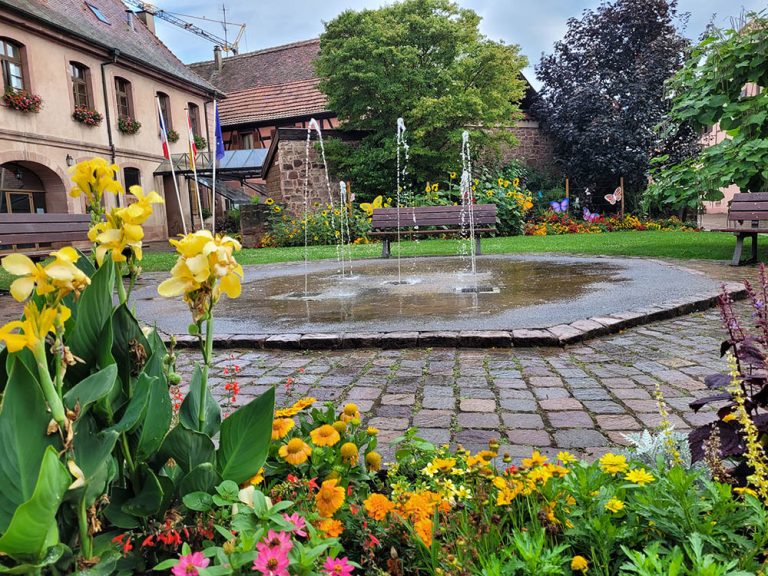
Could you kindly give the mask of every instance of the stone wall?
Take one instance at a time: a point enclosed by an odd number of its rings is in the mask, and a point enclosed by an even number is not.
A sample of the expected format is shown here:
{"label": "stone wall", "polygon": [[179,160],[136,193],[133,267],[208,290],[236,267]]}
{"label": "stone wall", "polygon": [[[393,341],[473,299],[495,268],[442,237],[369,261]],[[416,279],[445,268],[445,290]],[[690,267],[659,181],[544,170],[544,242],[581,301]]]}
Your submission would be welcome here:
{"label": "stone wall", "polygon": [[263,204],[243,204],[240,208],[240,224],[242,240],[242,245],[247,248],[256,248],[260,246],[263,235],[268,231],[268,220],[270,207]]}
{"label": "stone wall", "polygon": [[[304,184],[306,176],[306,141],[282,139],[277,144],[276,156],[267,176],[267,192],[276,202],[284,205],[287,211],[297,216],[304,213]],[[310,211],[315,203],[325,204],[329,202],[324,170],[319,154],[314,143],[309,147],[309,161],[310,165],[308,181],[309,203]],[[331,176],[331,188],[333,192],[335,203],[338,203],[338,195],[339,181]]]}
{"label": "stone wall", "polygon": [[550,172],[555,169],[553,144],[547,135],[543,133],[537,121],[527,119],[521,121],[514,127],[506,129],[515,135],[518,140],[517,146],[502,150],[502,159],[506,162],[516,159],[539,170]]}

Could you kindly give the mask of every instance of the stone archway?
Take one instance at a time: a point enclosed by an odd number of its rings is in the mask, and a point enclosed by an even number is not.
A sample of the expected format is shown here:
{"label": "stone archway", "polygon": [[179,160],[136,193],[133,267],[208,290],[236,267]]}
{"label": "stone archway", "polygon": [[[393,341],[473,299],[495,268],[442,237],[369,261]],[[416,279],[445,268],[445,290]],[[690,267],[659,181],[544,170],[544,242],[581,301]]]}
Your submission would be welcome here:
{"label": "stone archway", "polygon": [[45,165],[28,159],[20,159],[0,162],[0,213],[68,213],[69,209],[66,185],[58,173]]}

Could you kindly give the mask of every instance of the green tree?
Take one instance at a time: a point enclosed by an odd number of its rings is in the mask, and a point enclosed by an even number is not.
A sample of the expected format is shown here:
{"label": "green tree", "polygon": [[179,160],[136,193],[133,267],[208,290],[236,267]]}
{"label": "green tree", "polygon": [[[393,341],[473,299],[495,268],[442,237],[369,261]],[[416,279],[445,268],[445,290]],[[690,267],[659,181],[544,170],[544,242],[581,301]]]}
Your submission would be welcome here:
{"label": "green tree", "polygon": [[409,180],[406,185],[414,186],[444,178],[458,166],[462,130],[470,129],[473,149],[493,150],[502,140],[513,144],[514,138],[505,130],[484,130],[479,127],[511,126],[520,116],[518,104],[524,95],[525,83],[520,73],[526,62],[518,47],[489,40],[478,31],[480,16],[447,0],[405,0],[377,10],[345,11],[326,25],[316,66],[322,80],[321,88],[328,96],[329,104],[347,129],[360,129],[370,131],[358,145],[350,146],[334,140],[329,146],[329,156],[337,174],[355,182],[357,196],[367,198],[381,193],[393,195],[396,185],[395,135],[397,118],[402,116],[408,129],[407,137],[410,147]]}
{"label": "green tree", "polygon": [[694,50],[682,69],[673,77],[668,86],[673,102],[671,120],[680,123],[688,123],[702,131],[717,126],[728,135],[723,140],[706,147],[696,157],[681,163],[670,163],[668,155],[661,155],[653,161],[658,165],[653,174],[653,182],[646,194],[646,204],[663,204],[674,207],[697,207],[701,200],[722,199],[720,189],[735,183],[744,191],[768,191],[768,91],[761,87],[768,86],[768,18],[761,14],[749,14],[742,26],[723,31],[713,30]]}

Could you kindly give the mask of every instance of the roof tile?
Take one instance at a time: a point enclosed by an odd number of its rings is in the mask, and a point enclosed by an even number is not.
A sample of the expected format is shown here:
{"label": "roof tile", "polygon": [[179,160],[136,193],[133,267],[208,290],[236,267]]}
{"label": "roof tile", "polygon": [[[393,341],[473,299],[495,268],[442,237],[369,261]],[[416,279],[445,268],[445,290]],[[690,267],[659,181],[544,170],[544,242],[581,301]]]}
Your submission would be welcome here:
{"label": "roof tile", "polygon": [[271,86],[257,87],[227,94],[228,98],[220,103],[221,123],[228,126],[240,124],[306,116],[328,112],[327,100],[325,95],[318,89],[319,77]]}

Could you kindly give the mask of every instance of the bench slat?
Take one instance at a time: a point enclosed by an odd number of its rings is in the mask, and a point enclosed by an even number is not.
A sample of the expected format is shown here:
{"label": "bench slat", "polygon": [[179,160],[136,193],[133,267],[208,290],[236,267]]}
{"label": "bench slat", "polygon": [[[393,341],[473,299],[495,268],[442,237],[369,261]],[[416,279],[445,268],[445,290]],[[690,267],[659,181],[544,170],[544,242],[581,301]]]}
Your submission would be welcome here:
{"label": "bench slat", "polygon": [[53,213],[35,214],[25,214],[0,214],[0,224],[13,223],[53,223],[58,222],[81,223],[90,223],[90,216],[86,214]]}
{"label": "bench slat", "polygon": [[[455,229],[445,229],[441,230],[403,230],[401,236],[422,235],[459,234],[461,230]],[[373,231],[368,233],[369,236],[386,237],[395,237],[397,232],[379,231]],[[476,227],[475,232],[476,234],[485,233],[494,233],[498,230],[494,228],[483,228],[477,229]]]}
{"label": "bench slat", "polygon": [[66,232],[74,230],[81,230],[87,233],[89,226],[89,222],[53,222],[41,224],[42,223],[20,223],[13,222],[0,224],[0,238],[6,235],[24,233],[48,234],[53,233]]}
{"label": "bench slat", "polygon": [[[402,227],[425,226],[459,226],[463,225],[460,219],[450,219],[442,217],[436,217],[432,218],[417,218],[415,222],[412,218],[401,218],[399,223],[397,219],[372,221],[371,228],[392,227]],[[480,224],[496,224],[496,217],[475,218],[475,225]],[[464,225],[469,228],[469,222],[465,220]]]}
{"label": "bench slat", "polygon": [[728,221],[743,221],[758,220],[756,221],[768,220],[768,210],[762,212],[729,212],[728,217]]}
{"label": "bench slat", "polygon": [[739,193],[735,194],[732,200],[732,203],[746,202],[759,201],[768,201],[768,192],[754,192],[750,193],[748,192],[746,193]]}
{"label": "bench slat", "polygon": [[42,243],[61,242],[80,241],[87,240],[85,231],[69,231],[50,234],[41,233],[13,234],[0,234],[0,246],[6,246],[16,244],[27,244]]}

